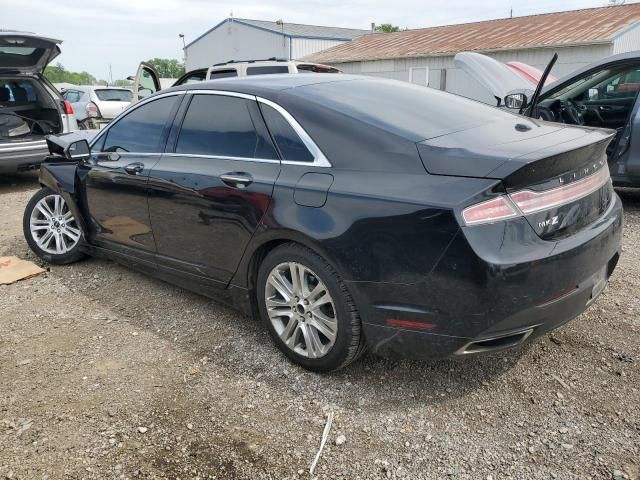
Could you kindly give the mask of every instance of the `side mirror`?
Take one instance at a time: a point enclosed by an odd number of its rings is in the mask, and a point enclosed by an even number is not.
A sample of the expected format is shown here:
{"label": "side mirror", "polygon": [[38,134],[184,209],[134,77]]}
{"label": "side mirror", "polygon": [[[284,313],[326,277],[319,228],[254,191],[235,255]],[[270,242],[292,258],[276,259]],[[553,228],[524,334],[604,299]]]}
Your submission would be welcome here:
{"label": "side mirror", "polygon": [[510,94],[504,97],[504,104],[506,108],[516,110],[521,110],[527,106],[527,100],[528,100],[526,95],[522,93],[516,93],[514,94]]}
{"label": "side mirror", "polygon": [[89,144],[86,139],[82,139],[72,143],[68,145],[65,151],[65,155],[68,159],[73,160],[86,160],[90,158],[91,153]]}

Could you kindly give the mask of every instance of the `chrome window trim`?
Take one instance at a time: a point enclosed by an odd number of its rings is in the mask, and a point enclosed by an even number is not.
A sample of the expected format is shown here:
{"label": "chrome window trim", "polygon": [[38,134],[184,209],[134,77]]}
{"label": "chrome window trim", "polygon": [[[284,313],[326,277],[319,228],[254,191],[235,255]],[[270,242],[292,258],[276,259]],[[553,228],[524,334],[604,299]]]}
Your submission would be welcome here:
{"label": "chrome window trim", "polygon": [[237,92],[220,90],[213,90],[196,89],[192,90],[189,90],[185,93],[196,94],[204,94],[224,96],[228,96],[233,97],[242,98],[255,101],[256,97],[253,95],[246,94]]}
{"label": "chrome window trim", "polygon": [[[142,106],[155,100],[171,96],[184,95],[187,91],[173,91],[151,96],[137,102],[123,111],[121,116],[112,121],[93,138],[89,143],[90,149],[100,140],[102,136],[106,135],[110,128],[111,128],[118,123],[133,111]],[[156,154],[160,154],[163,152],[157,152]],[[136,153],[134,152],[126,152],[129,153]]]}
{"label": "chrome window trim", "polygon": [[283,116],[303,142],[314,158],[312,162],[289,160],[266,159],[258,158],[222,156],[201,154],[183,154],[175,152],[140,153],[134,152],[122,152],[122,154],[139,155],[162,155],[174,157],[181,156],[196,158],[205,158],[223,160],[237,160],[264,163],[278,163],[290,165],[302,165],[325,168],[332,167],[330,162],[304,129],[286,109],[274,102],[264,98],[248,94],[224,90],[195,89],[175,91],[154,95],[138,102],[126,110],[127,114],[107,125],[90,143],[90,148],[100,141],[101,137],[107,134],[110,128],[134,110],[152,101],[174,95],[197,94],[227,96],[256,101],[272,107]]}
{"label": "chrome window trim", "polygon": [[267,163],[278,164],[283,163],[278,159],[273,159],[253,158],[245,157],[223,156],[216,155],[198,154],[176,153],[170,153],[169,152],[162,154],[163,156],[174,157],[202,158],[220,160],[241,161],[263,163]]}
{"label": "chrome window trim", "polygon": [[299,165],[308,165],[318,167],[331,167],[331,164],[323,153],[300,124],[295,119],[288,111],[279,105],[269,100],[259,97],[255,97],[257,101],[273,108],[284,117],[300,138],[314,158],[313,162],[309,162],[289,160],[282,160],[282,164]]}

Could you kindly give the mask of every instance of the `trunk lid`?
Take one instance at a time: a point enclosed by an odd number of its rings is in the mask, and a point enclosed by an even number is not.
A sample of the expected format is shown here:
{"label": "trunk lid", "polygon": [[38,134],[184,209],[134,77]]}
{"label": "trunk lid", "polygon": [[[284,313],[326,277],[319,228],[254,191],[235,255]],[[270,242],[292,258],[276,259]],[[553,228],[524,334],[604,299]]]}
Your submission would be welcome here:
{"label": "trunk lid", "polygon": [[60,49],[58,45],[63,41],[55,39],[48,38],[29,33],[22,32],[0,31],[0,73],[10,73],[31,74],[42,73],[47,65],[60,54]]}
{"label": "trunk lid", "polygon": [[527,218],[532,227],[542,238],[549,239],[571,234],[596,220],[608,207],[613,197],[613,190],[610,182],[606,154],[606,148],[615,135],[614,131],[584,127],[577,128],[520,117],[514,115],[512,120],[504,120],[423,141],[418,144],[418,150],[427,171],[432,174],[497,179],[519,213]]}

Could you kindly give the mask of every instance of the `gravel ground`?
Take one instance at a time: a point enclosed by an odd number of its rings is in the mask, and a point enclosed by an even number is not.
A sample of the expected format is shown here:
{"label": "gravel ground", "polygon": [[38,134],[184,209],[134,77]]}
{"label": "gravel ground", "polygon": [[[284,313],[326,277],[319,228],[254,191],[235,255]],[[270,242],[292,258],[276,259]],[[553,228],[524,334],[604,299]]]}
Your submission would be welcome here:
{"label": "gravel ground", "polygon": [[[314,477],[332,479],[401,478],[422,479],[536,479],[640,479],[640,248],[640,193],[625,193],[626,219],[624,254],[607,290],[586,314],[519,351],[464,360],[432,362],[394,362],[370,356],[338,374],[316,375],[295,367],[278,354],[261,325],[209,300],[102,260],[89,260],[67,267],[52,266],[46,274],[0,288],[0,478],[156,478],[281,479],[310,478],[308,468],[317,450],[328,411],[336,413],[331,432]],[[21,234],[22,209],[37,187],[34,175],[0,178],[0,253],[35,260]]]}

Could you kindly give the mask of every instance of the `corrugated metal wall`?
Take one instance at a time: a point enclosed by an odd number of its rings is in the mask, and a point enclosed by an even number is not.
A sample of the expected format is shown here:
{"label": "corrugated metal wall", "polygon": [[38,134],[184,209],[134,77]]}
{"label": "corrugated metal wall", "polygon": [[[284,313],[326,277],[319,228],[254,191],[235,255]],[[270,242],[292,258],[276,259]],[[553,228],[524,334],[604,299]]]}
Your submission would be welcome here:
{"label": "corrugated metal wall", "polygon": [[623,53],[627,52],[640,50],[640,22],[632,28],[624,32],[616,38],[614,39],[613,50],[613,54]]}
{"label": "corrugated metal wall", "polygon": [[270,32],[254,28],[235,22],[231,22],[222,25],[206,35],[187,48],[187,53],[186,67],[187,71],[199,68],[209,67],[214,64],[234,60],[261,59],[273,57],[289,57],[289,39]]}
{"label": "corrugated metal wall", "polygon": [[317,39],[294,38],[292,45],[292,59],[298,59],[303,57],[332,47],[344,43],[344,41]]}
{"label": "corrugated metal wall", "polygon": [[[444,84],[446,91],[476,99],[491,104],[495,104],[495,100],[488,90],[479,84],[464,72],[455,68],[453,64],[453,56],[436,56],[417,58],[345,63],[335,65],[346,73],[369,75],[408,81],[410,76],[410,68],[427,67],[429,75],[428,87],[439,88]],[[515,51],[495,52],[488,55],[502,62],[519,61],[532,65],[542,70],[546,67],[554,52],[558,52],[559,58],[552,73],[559,78],[583,66],[610,55],[612,48],[611,44],[550,49],[539,48]]]}
{"label": "corrugated metal wall", "polygon": [[332,40],[295,38],[292,40],[277,33],[258,29],[236,22],[230,22],[222,25],[210,32],[187,48],[186,55],[186,69],[190,70],[206,67],[231,60],[264,59],[274,57],[296,59],[334,46],[345,42]]}

